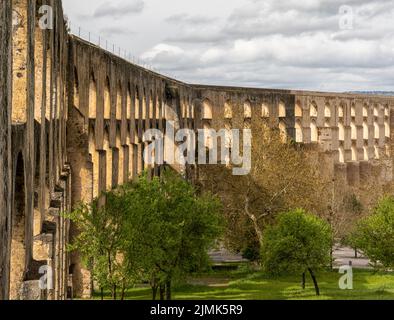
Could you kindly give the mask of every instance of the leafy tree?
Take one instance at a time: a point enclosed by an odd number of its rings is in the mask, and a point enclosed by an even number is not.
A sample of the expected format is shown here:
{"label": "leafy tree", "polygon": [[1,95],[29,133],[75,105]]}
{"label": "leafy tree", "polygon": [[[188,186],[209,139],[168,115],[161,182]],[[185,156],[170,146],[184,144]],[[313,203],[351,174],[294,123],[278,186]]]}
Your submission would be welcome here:
{"label": "leafy tree", "polygon": [[332,237],[330,227],[327,222],[311,214],[307,213],[300,209],[280,214],[275,225],[267,227],[264,233],[261,254],[262,263],[264,270],[268,273],[275,275],[280,275],[286,273],[302,275],[303,288],[305,288],[305,278],[306,272],[309,272],[313,281],[317,296],[320,292],[315,272],[322,267],[329,265],[330,261],[330,253],[332,241]]}
{"label": "leafy tree", "polygon": [[[231,167],[221,166],[200,166],[200,172],[201,182],[205,189],[210,190],[220,198],[224,207],[224,216],[229,225],[226,231],[227,246],[237,252],[242,252],[246,257],[259,257],[253,253],[260,252],[263,241],[263,231],[265,226],[273,222],[278,214],[293,208],[302,207],[314,212],[320,212],[326,210],[328,200],[323,198],[330,193],[322,191],[328,186],[324,182],[316,164],[301,145],[296,144],[291,141],[284,141],[280,131],[270,127],[257,118],[252,124],[252,132],[254,137],[258,137],[258,141],[252,141],[252,166],[250,174],[245,176],[233,176]],[[233,123],[234,128],[238,125]]]}
{"label": "leafy tree", "polygon": [[361,220],[358,225],[356,230],[350,239],[354,247],[359,249],[372,261],[376,268],[382,267],[386,269],[392,269],[394,265],[394,196],[383,198],[378,204],[374,211],[374,214]]}
{"label": "leafy tree", "polygon": [[207,266],[208,262],[208,252],[221,232],[220,201],[208,194],[197,196],[193,187],[185,179],[167,169],[160,178],[150,178],[144,174],[137,181],[129,183],[122,188],[120,200],[121,199],[125,218],[127,216],[126,229],[128,250],[126,258],[130,261],[138,261],[140,269],[152,286],[153,299],[155,299],[160,288],[160,298],[171,300],[171,291],[172,283],[187,274]]}

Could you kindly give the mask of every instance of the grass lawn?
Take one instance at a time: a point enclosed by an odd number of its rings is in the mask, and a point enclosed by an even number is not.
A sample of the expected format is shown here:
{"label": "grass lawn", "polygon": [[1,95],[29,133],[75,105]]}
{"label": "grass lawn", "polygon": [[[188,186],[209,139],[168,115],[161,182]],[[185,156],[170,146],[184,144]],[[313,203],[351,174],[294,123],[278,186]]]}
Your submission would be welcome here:
{"label": "grass lawn", "polygon": [[[173,289],[173,298],[176,300],[311,300],[315,299],[330,300],[394,300],[394,273],[376,273],[366,270],[354,270],[354,290],[340,290],[338,284],[341,274],[334,272],[321,272],[317,275],[321,292],[321,297],[316,297],[313,285],[310,277],[307,277],[307,286],[306,290],[301,290],[301,277],[291,276],[286,276],[278,278],[267,277],[267,276],[257,271],[239,270],[237,271],[213,271],[209,273],[196,276],[188,280],[188,284],[175,286]],[[141,286],[127,292],[127,299],[132,300],[151,300],[151,291],[149,287],[145,286]]]}

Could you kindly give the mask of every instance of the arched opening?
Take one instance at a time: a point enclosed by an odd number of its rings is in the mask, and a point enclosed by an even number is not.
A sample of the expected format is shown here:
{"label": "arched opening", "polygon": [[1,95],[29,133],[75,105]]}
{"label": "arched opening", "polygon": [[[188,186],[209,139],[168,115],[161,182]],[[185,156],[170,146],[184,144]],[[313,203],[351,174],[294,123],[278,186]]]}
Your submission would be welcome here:
{"label": "arched opening", "polygon": [[286,125],[282,120],[279,124],[279,127],[281,139],[284,142],[288,141],[287,140],[287,129]]}
{"label": "arched opening", "polygon": [[298,143],[302,143],[303,141],[303,133],[302,126],[300,121],[296,121],[295,126],[295,134],[296,142]]}
{"label": "arched opening", "polygon": [[[150,91],[149,102],[149,119],[153,119],[154,115],[154,108],[153,93],[154,92]],[[182,109],[182,117],[185,118],[186,118],[186,104],[184,100],[182,104],[183,105]]]}
{"label": "arched opening", "polygon": [[10,261],[10,290],[9,295],[11,300],[20,300],[20,290],[25,279],[26,265],[26,249],[27,251],[26,242],[26,196],[25,181],[24,162],[22,154],[18,154],[15,176],[14,189],[13,191],[14,195],[12,213],[12,231]]}
{"label": "arched opening", "polygon": [[315,121],[311,121],[310,127],[311,131],[311,142],[313,143],[318,142],[318,133],[317,126]]}
{"label": "arched opening", "polygon": [[93,130],[90,127],[89,138],[89,153],[91,158],[92,166],[92,195],[93,199],[98,198],[99,194],[98,185],[99,187],[99,153],[96,148],[96,144]]}
{"label": "arched opening", "polygon": [[117,92],[116,109],[116,118],[117,120],[121,120],[122,118],[122,89],[121,84],[119,81],[117,88]]}
{"label": "arched opening", "polygon": [[339,149],[339,161],[340,163],[344,163],[345,162],[344,149],[345,148],[341,147]]}
{"label": "arched opening", "polygon": [[264,118],[268,118],[270,117],[270,113],[268,105],[265,103],[263,103],[262,106],[262,117]]}
{"label": "arched opening", "polygon": [[135,91],[135,118],[136,120],[140,119],[140,97],[139,90],[138,86],[136,86]]}
{"label": "arched opening", "polygon": [[286,107],[284,102],[282,101],[280,101],[279,104],[279,118],[286,118]]}
{"label": "arched opening", "polygon": [[355,106],[353,103],[351,106],[351,117],[354,118],[356,117],[356,111]]}
{"label": "arched opening", "polygon": [[341,104],[341,106],[339,106],[338,111],[338,116],[339,118],[343,118],[344,116],[344,108]]}
{"label": "arched opening", "polygon": [[232,107],[230,103],[230,102],[227,101],[224,106],[224,115],[225,119],[232,119],[233,117],[233,112]]}
{"label": "arched opening", "polygon": [[380,159],[380,151],[378,145],[375,144],[374,149],[375,159]]}
{"label": "arched opening", "polygon": [[325,118],[331,118],[331,106],[328,104],[326,104],[325,107]]}
{"label": "arched opening", "polygon": [[390,109],[389,105],[385,105],[385,108],[384,113],[386,118],[389,118],[390,116]]}
{"label": "arched opening", "polygon": [[106,79],[104,90],[104,119],[110,119],[111,111],[111,107],[110,88],[110,84],[108,76]]}
{"label": "arched opening", "polygon": [[295,117],[299,117],[300,119],[303,115],[303,111],[299,102],[297,102],[295,106]]}
{"label": "arched opening", "polygon": [[79,90],[79,80],[77,70],[74,66],[74,78],[73,99],[74,106],[75,106],[78,110],[80,105]]}
{"label": "arched opening", "polygon": [[339,133],[339,141],[344,141],[345,139],[345,133],[344,124],[341,122],[340,121],[338,125]]}
{"label": "arched opening", "polygon": [[379,139],[380,137],[380,129],[379,125],[375,120],[374,125],[374,135],[375,139]]}
{"label": "arched opening", "polygon": [[364,140],[368,140],[369,138],[369,127],[366,121],[364,121],[363,124],[363,138]]}
{"label": "arched opening", "polygon": [[118,170],[118,174],[117,181],[119,185],[121,185],[126,181],[124,175],[124,148],[121,144],[120,130],[117,126],[116,139],[116,149],[117,151],[118,159],[114,159],[114,164],[117,168]]}
{"label": "arched opening", "polygon": [[376,105],[374,107],[374,117],[379,117],[379,107],[380,106]]}
{"label": "arched opening", "polygon": [[312,103],[310,106],[310,117],[315,118],[319,115],[318,114],[317,107],[315,103]]}
{"label": "arched opening", "polygon": [[90,76],[89,87],[89,117],[90,119],[94,119],[96,118],[97,110],[97,87],[93,72]]}
{"label": "arched opening", "polygon": [[368,147],[366,146],[363,147],[364,155],[364,161],[368,161],[369,160],[369,156]]}
{"label": "arched opening", "polygon": [[367,105],[364,105],[363,108],[363,116],[364,118],[368,118],[368,109]]}
{"label": "arched opening", "polygon": [[391,131],[390,126],[388,121],[385,121],[385,134],[386,138],[390,138],[391,136]]}
{"label": "arched opening", "polygon": [[251,119],[252,117],[252,110],[251,103],[248,101],[247,100],[244,104],[244,118],[247,119]]}
{"label": "arched opening", "polygon": [[106,189],[111,191],[112,187],[112,180],[113,176],[112,172],[113,162],[113,155],[112,148],[110,148],[109,143],[109,135],[108,128],[106,128],[104,132],[104,140],[103,147],[106,153]]}
{"label": "arched opening", "polygon": [[353,140],[357,140],[357,129],[355,124],[352,120],[350,127],[351,125],[351,139]]}
{"label": "arched opening", "polygon": [[126,116],[129,121],[131,118],[132,111],[131,98],[130,86],[128,86],[127,91],[127,95],[126,99],[127,97],[126,104]]}
{"label": "arched opening", "polygon": [[144,87],[143,91],[143,95],[142,99],[143,97],[142,104],[142,119],[146,120],[148,115],[147,105],[146,96],[146,91]]}

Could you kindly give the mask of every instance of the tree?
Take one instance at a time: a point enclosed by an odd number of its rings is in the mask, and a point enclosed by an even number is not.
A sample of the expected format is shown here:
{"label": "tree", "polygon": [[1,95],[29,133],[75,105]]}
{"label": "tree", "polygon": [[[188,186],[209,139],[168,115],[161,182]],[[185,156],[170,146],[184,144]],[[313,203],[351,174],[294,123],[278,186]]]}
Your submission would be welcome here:
{"label": "tree", "polygon": [[322,191],[328,186],[324,182],[316,164],[302,145],[296,144],[292,141],[284,141],[280,131],[270,127],[259,119],[252,123],[252,132],[254,137],[258,137],[258,141],[254,140],[252,144],[252,166],[250,174],[245,176],[233,176],[231,167],[221,166],[199,166],[201,182],[205,189],[209,189],[220,198],[223,204],[225,220],[229,222],[226,234],[227,246],[235,251],[241,251],[251,257],[257,257],[255,253],[260,251],[263,240],[263,231],[265,226],[273,222],[278,214],[293,208],[302,207],[314,212],[326,211],[328,199],[322,198],[329,193]]}
{"label": "tree", "polygon": [[378,204],[374,210],[374,214],[361,220],[357,226],[356,230],[352,236],[351,239],[353,246],[361,250],[372,262],[376,268],[382,267],[386,269],[392,269],[394,265],[394,196],[383,198]]}
{"label": "tree", "polygon": [[147,175],[143,175],[136,181],[125,185],[122,189],[120,198],[125,217],[127,217],[126,227],[127,241],[127,260],[132,261],[138,260],[140,270],[151,284],[153,300],[160,288],[160,298],[170,300],[172,296],[171,291],[173,282],[191,272],[199,270],[208,264],[208,251],[221,233],[222,225],[220,212],[221,206],[219,200],[208,194],[197,196],[194,187],[180,176],[167,169],[160,178],[155,177],[150,179]]}
{"label": "tree", "polygon": [[268,274],[279,275],[286,273],[302,275],[303,288],[305,288],[305,274],[309,271],[315,287],[316,295],[320,295],[320,292],[316,276],[316,271],[330,263],[330,253],[332,241],[332,235],[329,224],[323,220],[311,214],[307,213],[303,210],[299,209],[278,215],[277,224],[267,227],[263,235],[263,243],[261,252],[261,256],[263,268]]}

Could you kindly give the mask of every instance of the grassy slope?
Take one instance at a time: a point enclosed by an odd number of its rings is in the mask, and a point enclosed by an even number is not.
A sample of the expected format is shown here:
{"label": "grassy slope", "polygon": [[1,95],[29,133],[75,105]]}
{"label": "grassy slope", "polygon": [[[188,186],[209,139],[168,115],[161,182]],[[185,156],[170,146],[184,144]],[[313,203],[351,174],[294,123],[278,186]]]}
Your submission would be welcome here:
{"label": "grassy slope", "polygon": [[[354,270],[354,290],[340,290],[338,283],[341,276],[339,273],[329,272],[323,272],[318,275],[318,279],[322,294],[321,297],[317,298],[310,278],[307,278],[307,286],[306,290],[302,290],[300,285],[301,277],[288,276],[279,278],[271,278],[266,276],[259,272],[243,272],[237,271],[215,272],[195,277],[189,280],[189,284],[178,286],[174,289],[174,298],[181,300],[270,300],[283,300],[292,299],[296,300],[323,299],[350,300],[348,299],[366,300],[394,300],[394,273],[374,273],[370,271]],[[132,290],[127,293],[127,299],[143,300],[147,300],[151,299],[151,292],[149,288],[145,287],[140,287]]]}

